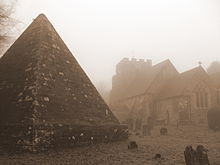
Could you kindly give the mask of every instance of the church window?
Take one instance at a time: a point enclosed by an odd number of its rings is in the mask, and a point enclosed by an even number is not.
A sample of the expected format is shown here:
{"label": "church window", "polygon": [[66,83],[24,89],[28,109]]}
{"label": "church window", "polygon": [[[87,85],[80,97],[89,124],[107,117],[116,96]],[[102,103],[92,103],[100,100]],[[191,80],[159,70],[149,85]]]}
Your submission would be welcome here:
{"label": "church window", "polygon": [[199,105],[200,102],[199,99],[200,101],[199,97],[199,93],[196,93],[196,103],[197,107],[200,107],[200,103]]}
{"label": "church window", "polygon": [[205,93],[205,99],[204,97],[205,101],[205,107],[208,107],[208,93]]}
{"label": "church window", "polygon": [[203,109],[204,105],[204,93],[200,93],[200,107],[202,107]]}
{"label": "church window", "polygon": [[207,108],[208,106],[208,93],[204,92],[197,92],[196,95],[196,106],[199,108]]}
{"label": "church window", "polygon": [[218,90],[217,93],[217,104],[219,104],[220,106],[220,90]]}

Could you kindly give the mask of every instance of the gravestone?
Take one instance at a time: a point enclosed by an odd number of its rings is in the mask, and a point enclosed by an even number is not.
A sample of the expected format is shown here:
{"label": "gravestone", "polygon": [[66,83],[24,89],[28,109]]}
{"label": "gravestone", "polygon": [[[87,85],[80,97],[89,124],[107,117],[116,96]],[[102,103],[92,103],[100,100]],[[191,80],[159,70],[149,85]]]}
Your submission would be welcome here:
{"label": "gravestone", "polygon": [[130,141],[129,146],[128,144],[128,149],[134,149],[138,148],[138,146],[136,142],[137,141]]}
{"label": "gravestone", "polygon": [[168,133],[168,129],[166,128],[161,128],[160,131],[160,135],[167,135]]}
{"label": "gravestone", "polygon": [[207,153],[208,150],[203,147],[205,146],[199,145],[198,145],[195,151],[192,147],[193,146],[187,146],[185,149],[184,153],[186,165],[210,165]]}

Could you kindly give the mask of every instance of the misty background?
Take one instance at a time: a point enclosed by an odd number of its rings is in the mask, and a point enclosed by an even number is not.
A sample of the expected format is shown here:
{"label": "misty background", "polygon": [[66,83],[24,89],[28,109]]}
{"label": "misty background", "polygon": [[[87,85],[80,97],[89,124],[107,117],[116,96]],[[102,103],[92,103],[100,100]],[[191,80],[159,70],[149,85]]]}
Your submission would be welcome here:
{"label": "misty background", "polygon": [[[122,0],[64,0],[60,1],[56,0],[17,0],[15,11],[12,16],[20,22],[13,30],[13,38],[16,39],[38,14],[43,13],[47,16],[89,77],[99,90],[101,89],[107,92],[111,89],[111,79],[115,72],[115,66],[121,59],[125,57],[141,59],[152,59],[153,64],[169,58],[178,70],[179,73],[199,65],[198,62],[201,61],[204,68],[208,67],[212,61],[220,61],[220,0]],[[7,0],[8,3],[13,0]]]}

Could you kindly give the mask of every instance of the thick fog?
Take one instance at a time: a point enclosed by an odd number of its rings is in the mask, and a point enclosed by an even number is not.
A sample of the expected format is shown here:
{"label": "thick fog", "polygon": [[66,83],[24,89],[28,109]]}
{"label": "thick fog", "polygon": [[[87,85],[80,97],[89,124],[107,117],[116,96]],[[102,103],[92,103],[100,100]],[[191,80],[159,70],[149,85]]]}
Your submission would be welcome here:
{"label": "thick fog", "polygon": [[220,0],[61,0],[18,0],[15,16],[20,22],[18,36],[32,21],[39,13],[44,13],[56,28],[58,32],[88,75],[94,83],[104,82],[110,89],[111,83],[111,78],[115,71],[115,65],[124,57],[131,57],[147,59],[152,59],[153,64],[169,58],[180,72],[197,66],[200,60],[205,68],[213,61],[220,60]]}

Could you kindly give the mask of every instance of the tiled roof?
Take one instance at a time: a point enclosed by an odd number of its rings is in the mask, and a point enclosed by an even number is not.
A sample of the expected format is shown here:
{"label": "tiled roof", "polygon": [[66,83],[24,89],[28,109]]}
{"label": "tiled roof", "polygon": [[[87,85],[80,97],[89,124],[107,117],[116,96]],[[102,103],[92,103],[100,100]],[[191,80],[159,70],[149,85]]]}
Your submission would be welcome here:
{"label": "tiled roof", "polygon": [[194,79],[200,80],[206,83],[206,84],[211,83],[208,75],[204,69],[200,66],[198,67],[197,67],[182,73],[167,81],[162,88],[162,89],[157,97],[157,99],[161,99],[173,97],[178,96],[182,96],[186,93],[183,93],[188,91],[186,90],[192,88],[193,80],[196,80]]}

